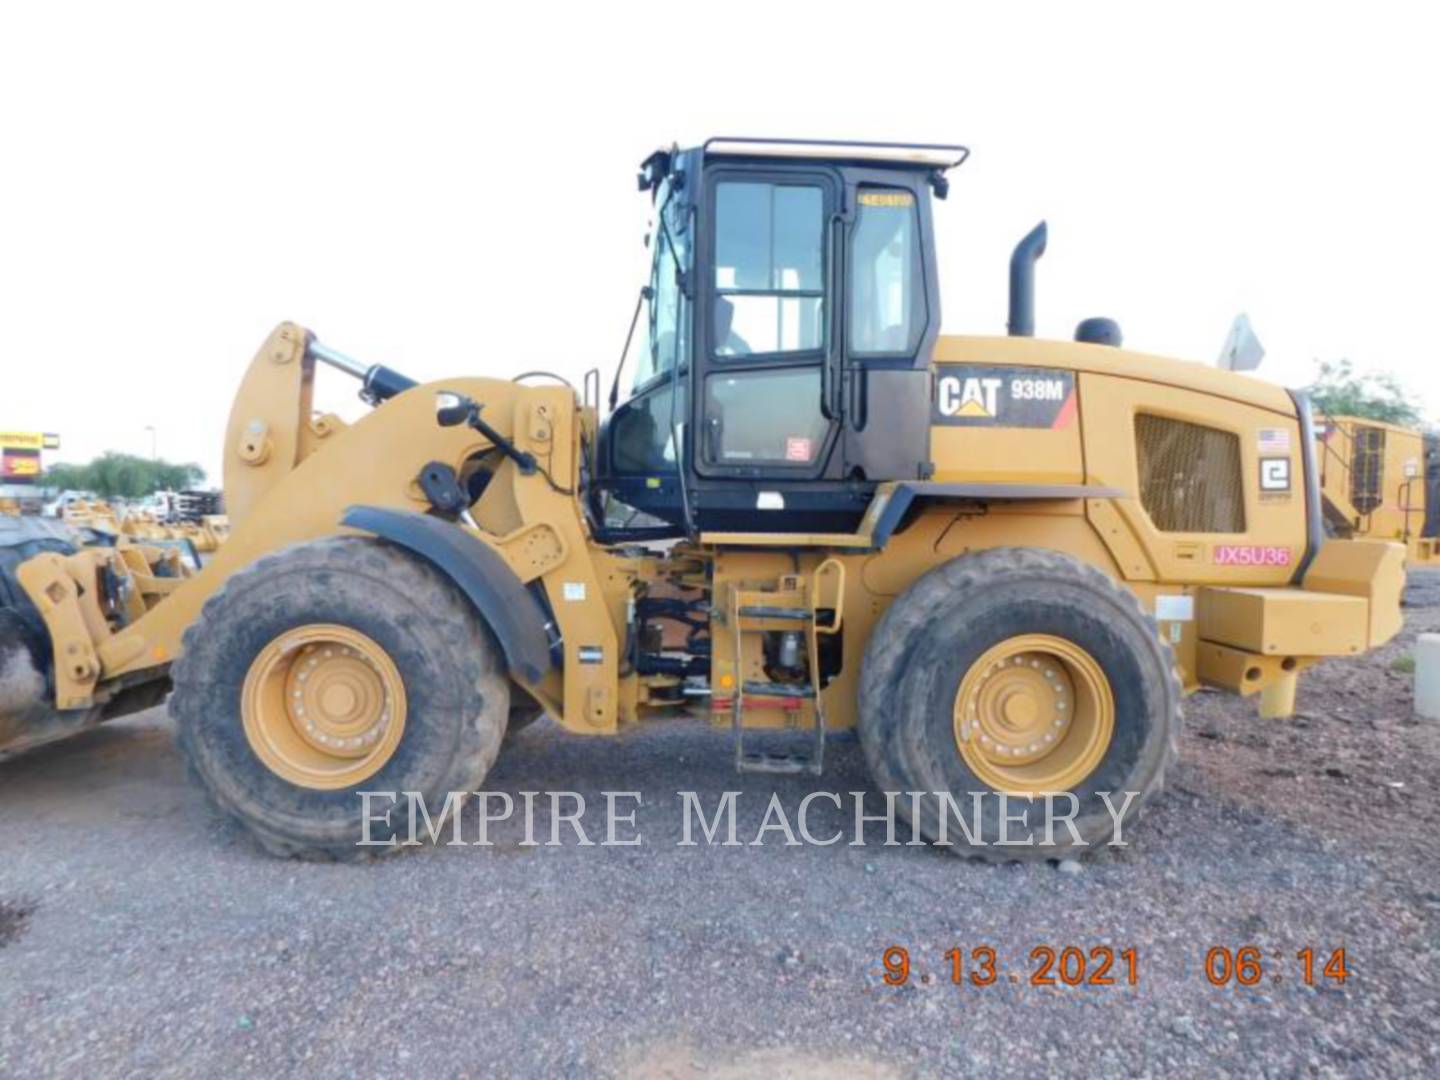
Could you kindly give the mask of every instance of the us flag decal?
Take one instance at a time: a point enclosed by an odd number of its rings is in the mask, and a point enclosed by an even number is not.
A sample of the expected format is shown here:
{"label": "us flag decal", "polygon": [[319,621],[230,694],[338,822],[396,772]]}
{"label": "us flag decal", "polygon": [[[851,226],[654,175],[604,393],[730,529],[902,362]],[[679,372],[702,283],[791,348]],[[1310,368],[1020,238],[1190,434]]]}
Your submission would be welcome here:
{"label": "us flag decal", "polygon": [[1263,428],[1258,430],[1257,437],[1257,448],[1260,454],[1290,454],[1290,434],[1287,428]]}

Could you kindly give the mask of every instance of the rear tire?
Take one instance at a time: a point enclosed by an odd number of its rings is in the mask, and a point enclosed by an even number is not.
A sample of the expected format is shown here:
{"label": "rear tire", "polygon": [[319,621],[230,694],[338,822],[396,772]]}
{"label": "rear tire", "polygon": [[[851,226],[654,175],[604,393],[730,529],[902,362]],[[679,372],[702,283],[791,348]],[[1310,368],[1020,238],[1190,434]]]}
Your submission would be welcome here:
{"label": "rear tire", "polygon": [[[404,792],[419,792],[436,821],[449,792],[478,789],[494,761],[505,732],[511,694],[496,642],[463,595],[433,566],[396,547],[367,537],[336,537],[294,546],[267,556],[236,574],[207,602],[201,616],[185,634],[183,656],[173,665],[174,692],[169,703],[179,746],[189,769],[218,808],[252,834],[265,849],[277,855],[350,860],[394,851],[409,833]],[[383,651],[382,663],[403,683],[403,729],[390,754],[355,782],[329,788],[293,782],[263,760],[246,726],[254,707],[243,704],[248,679],[276,643],[302,627],[339,627]],[[370,841],[398,840],[396,846],[356,846],[366,833],[360,791],[395,793],[397,800],[389,821],[372,818],[367,828]],[[393,804],[377,797],[371,813],[381,814]]]}
{"label": "rear tire", "polygon": [[[992,861],[1080,858],[1112,840],[1114,822],[1099,794],[1108,791],[1112,807],[1121,812],[1127,792],[1135,792],[1122,817],[1127,826],[1162,785],[1165,768],[1177,758],[1182,691],[1172,652],[1132,593],[1095,568],[1059,552],[1012,548],[961,556],[925,574],[888,609],[868,643],[861,679],[859,725],[862,746],[877,787],[886,792],[927,792],[914,821],[909,798],[896,798],[896,809],[928,843],[940,839],[938,792],[948,793],[975,827],[973,845],[951,815],[944,841],[955,853]],[[1047,845],[1042,828],[1046,803],[1036,792],[1000,787],[994,777],[1008,771],[979,759],[975,731],[959,719],[969,672],[983,682],[993,670],[990,659],[1006,642],[1050,641],[1081,656],[1081,667],[1093,666],[1101,693],[1110,705],[1103,746],[1093,756],[1076,758],[1074,780],[1059,789],[1073,793],[1079,808],[1074,820],[1080,844],[1059,820]],[[1034,846],[995,845],[1004,836],[1012,841],[1027,834],[1015,823],[1002,833],[1000,790],[1012,822],[1024,811],[1035,841]],[[1068,799],[1055,799],[1058,814],[1071,807]],[[969,733],[962,751],[960,731]],[[978,793],[981,811],[973,813]]]}

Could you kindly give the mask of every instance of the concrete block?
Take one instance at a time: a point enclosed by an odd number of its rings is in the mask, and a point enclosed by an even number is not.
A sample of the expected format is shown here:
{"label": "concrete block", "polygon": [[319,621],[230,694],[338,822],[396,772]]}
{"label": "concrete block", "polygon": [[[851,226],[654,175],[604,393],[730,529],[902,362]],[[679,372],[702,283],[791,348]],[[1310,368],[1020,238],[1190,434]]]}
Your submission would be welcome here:
{"label": "concrete block", "polygon": [[1433,720],[1440,720],[1440,633],[1419,634],[1414,650],[1415,664],[1415,710],[1418,716]]}

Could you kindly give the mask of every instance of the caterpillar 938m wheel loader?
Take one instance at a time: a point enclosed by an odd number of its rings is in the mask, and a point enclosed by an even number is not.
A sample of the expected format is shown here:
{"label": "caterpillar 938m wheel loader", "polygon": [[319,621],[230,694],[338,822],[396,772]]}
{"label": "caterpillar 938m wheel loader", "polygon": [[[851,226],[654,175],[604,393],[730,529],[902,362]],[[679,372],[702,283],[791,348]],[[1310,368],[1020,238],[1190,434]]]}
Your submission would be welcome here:
{"label": "caterpillar 938m wheel loader", "polygon": [[[651,155],[640,174],[656,213],[644,348],[616,376],[603,419],[597,377],[572,387],[465,375],[420,386],[389,368],[359,364],[285,323],[262,345],[237,392],[225,437],[225,493],[232,535],[198,574],[168,581],[107,551],[32,550],[6,578],[5,737],[12,747],[145,704],[167,686],[180,748],[212,799],[274,852],[346,858],[362,834],[361,790],[419,792],[438,810],[446,792],[479,788],[508,730],[544,712],[575,735],[612,735],[658,715],[698,712],[729,732],[738,769],[819,773],[829,734],[856,728],[878,788],[949,795],[963,808],[991,792],[1024,802],[1055,792],[1074,796],[1079,844],[1062,829],[1052,848],[999,848],[1005,858],[1063,855],[1110,828],[1101,793],[1153,794],[1175,755],[1183,694],[1202,685],[1262,696],[1262,714],[1285,715],[1300,671],[1324,657],[1358,655],[1397,632],[1404,549],[1398,544],[1325,538],[1311,410],[1302,396],[1245,376],[1122,350],[1114,322],[1087,319],[1072,342],[1033,339],[1033,265],[1046,244],[1043,225],[1023,240],[1012,258],[1009,336],[942,336],[932,213],[964,148],[724,139]],[[373,410],[352,425],[310,407],[317,362],[354,374]],[[974,838],[950,828],[946,842],[983,857],[1004,823],[987,800]],[[939,840],[943,821],[903,797],[896,805],[925,839]]]}

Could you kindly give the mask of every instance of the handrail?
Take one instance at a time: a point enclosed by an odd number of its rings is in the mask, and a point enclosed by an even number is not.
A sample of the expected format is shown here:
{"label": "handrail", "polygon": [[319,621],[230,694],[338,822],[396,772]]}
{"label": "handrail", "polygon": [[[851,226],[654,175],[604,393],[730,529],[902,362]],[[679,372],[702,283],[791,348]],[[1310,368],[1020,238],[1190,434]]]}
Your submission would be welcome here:
{"label": "handrail", "polygon": [[1424,514],[1424,506],[1415,507],[1411,500],[1412,485],[1417,478],[1412,476],[1406,476],[1403,483],[1396,488],[1397,505],[1402,517],[1403,539],[1408,542],[1411,538],[1410,515],[1417,512]]}

